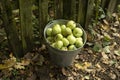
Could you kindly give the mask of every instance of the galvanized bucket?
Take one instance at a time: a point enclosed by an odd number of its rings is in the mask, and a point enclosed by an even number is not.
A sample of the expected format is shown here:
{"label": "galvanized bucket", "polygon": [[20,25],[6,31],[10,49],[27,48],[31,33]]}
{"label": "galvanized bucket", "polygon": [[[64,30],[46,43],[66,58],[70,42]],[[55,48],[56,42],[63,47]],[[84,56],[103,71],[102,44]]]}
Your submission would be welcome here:
{"label": "galvanized bucket", "polygon": [[81,26],[81,25],[77,23],[77,26],[81,28],[83,31],[83,39],[84,45],[76,50],[72,51],[65,51],[57,49],[51,46],[50,45],[46,38],[47,36],[46,37],[46,32],[47,28],[51,27],[55,24],[57,23],[60,24],[65,24],[69,21],[68,20],[58,19],[60,20],[55,20],[51,21],[45,26],[44,33],[44,37],[46,41],[46,46],[47,44],[48,51],[50,55],[51,61],[52,62],[57,65],[62,67],[66,67],[71,65],[74,59],[78,53],[80,53],[81,48],[85,45],[87,38],[86,32],[84,30]]}

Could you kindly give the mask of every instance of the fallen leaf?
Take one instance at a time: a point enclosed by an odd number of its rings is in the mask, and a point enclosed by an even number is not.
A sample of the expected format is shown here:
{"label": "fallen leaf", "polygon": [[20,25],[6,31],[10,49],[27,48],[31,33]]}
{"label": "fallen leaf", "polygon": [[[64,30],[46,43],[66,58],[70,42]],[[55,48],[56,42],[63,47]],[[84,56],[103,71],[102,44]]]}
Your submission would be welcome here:
{"label": "fallen leaf", "polygon": [[86,79],[89,80],[90,78],[91,77],[87,75],[83,77]]}
{"label": "fallen leaf", "polygon": [[85,62],[81,64],[80,63],[76,63],[75,66],[76,68],[84,70],[91,66],[91,63],[87,62]]}
{"label": "fallen leaf", "polygon": [[102,68],[98,62],[95,66],[100,69],[102,69]]}
{"label": "fallen leaf", "polygon": [[17,69],[25,69],[25,66],[21,65],[21,63],[16,63],[16,65],[14,65],[14,68]]}
{"label": "fallen leaf", "polygon": [[118,33],[112,33],[113,36],[120,38],[120,34]]}
{"label": "fallen leaf", "polygon": [[74,80],[73,76],[70,76],[70,78],[69,76],[67,80]]}
{"label": "fallen leaf", "polygon": [[108,31],[109,30],[109,26],[105,24],[104,26],[102,23],[101,27],[102,29]]}
{"label": "fallen leaf", "polygon": [[95,75],[95,80],[102,80],[102,79],[96,76]]}
{"label": "fallen leaf", "polygon": [[85,43],[89,46],[92,46],[93,44],[94,43],[87,42]]}
{"label": "fallen leaf", "polygon": [[21,65],[26,66],[30,64],[30,59],[24,59],[21,61]]}
{"label": "fallen leaf", "polygon": [[117,17],[119,16],[115,13],[113,13],[112,15],[113,17]]}
{"label": "fallen leaf", "polygon": [[97,40],[99,40],[103,39],[103,35],[99,34],[96,34],[98,38]]}
{"label": "fallen leaf", "polygon": [[14,66],[16,63],[16,59],[11,53],[10,55],[10,59],[4,60],[2,65],[1,63],[0,66],[0,70],[3,69],[9,68]]}
{"label": "fallen leaf", "polygon": [[95,69],[85,69],[85,71],[89,73],[94,72],[95,72]]}
{"label": "fallen leaf", "polygon": [[115,54],[118,56],[120,56],[120,50],[115,50],[114,53]]}
{"label": "fallen leaf", "polygon": [[32,75],[25,79],[28,80],[36,80],[37,78],[36,74],[33,73]]}
{"label": "fallen leaf", "polygon": [[113,27],[110,27],[110,28],[113,32],[117,32],[117,29]]}
{"label": "fallen leaf", "polygon": [[116,79],[117,76],[115,74],[111,73],[109,73],[109,75],[113,80],[117,80]]}
{"label": "fallen leaf", "polygon": [[75,67],[79,69],[83,69],[82,65],[80,63],[76,63],[75,66]]}
{"label": "fallen leaf", "polygon": [[110,60],[109,62],[110,66],[117,63],[116,62],[115,60],[114,60]]}
{"label": "fallen leaf", "polygon": [[104,40],[109,41],[112,39],[110,35],[108,33],[104,33]]}
{"label": "fallen leaf", "polygon": [[73,76],[78,76],[80,74],[74,71],[72,71]]}
{"label": "fallen leaf", "polygon": [[108,53],[110,53],[110,46],[106,46],[103,48],[103,52]]}
{"label": "fallen leaf", "polygon": [[102,54],[102,63],[107,64],[109,64],[109,58],[105,52],[100,53]]}
{"label": "fallen leaf", "polygon": [[30,60],[28,59],[24,59],[19,62],[17,62],[14,66],[15,69],[25,69],[25,65],[26,66],[30,64]]}
{"label": "fallen leaf", "polygon": [[39,48],[39,52],[40,52],[46,49],[46,45],[45,44],[41,44],[43,45]]}
{"label": "fallen leaf", "polygon": [[62,68],[62,74],[66,76],[71,76],[70,72],[64,68]]}
{"label": "fallen leaf", "polygon": [[38,65],[42,66],[44,61],[45,61],[43,56],[41,55],[40,55],[37,62],[35,63]]}
{"label": "fallen leaf", "polygon": [[120,66],[116,67],[120,70]]}
{"label": "fallen leaf", "polygon": [[114,26],[119,26],[120,22],[119,24],[119,21],[116,21],[114,24]]}
{"label": "fallen leaf", "polygon": [[112,42],[114,43],[110,45],[110,49],[114,49],[114,47],[118,44],[116,42]]}
{"label": "fallen leaf", "polygon": [[101,44],[99,43],[95,43],[93,47],[93,51],[98,52],[100,52],[102,48]]}
{"label": "fallen leaf", "polygon": [[102,54],[103,59],[109,59],[109,58],[106,54],[105,52],[100,53]]}
{"label": "fallen leaf", "polygon": [[53,73],[49,73],[49,75],[51,78],[55,75]]}
{"label": "fallen leaf", "polygon": [[109,25],[108,21],[105,19],[103,19],[104,24]]}

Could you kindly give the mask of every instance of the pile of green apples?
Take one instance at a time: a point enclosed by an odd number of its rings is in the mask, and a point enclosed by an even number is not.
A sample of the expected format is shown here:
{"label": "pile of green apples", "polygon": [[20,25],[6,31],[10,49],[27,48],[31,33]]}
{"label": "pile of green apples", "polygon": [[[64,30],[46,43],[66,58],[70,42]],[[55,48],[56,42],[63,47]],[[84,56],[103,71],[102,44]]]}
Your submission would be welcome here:
{"label": "pile of green apples", "polygon": [[83,32],[81,28],[77,27],[75,22],[73,20],[69,20],[66,24],[54,24],[53,26],[46,29],[46,34],[47,38],[46,38],[50,45],[55,48],[65,51],[73,50],[77,50],[77,48],[79,48],[83,46],[83,40],[82,35],[83,37]]}

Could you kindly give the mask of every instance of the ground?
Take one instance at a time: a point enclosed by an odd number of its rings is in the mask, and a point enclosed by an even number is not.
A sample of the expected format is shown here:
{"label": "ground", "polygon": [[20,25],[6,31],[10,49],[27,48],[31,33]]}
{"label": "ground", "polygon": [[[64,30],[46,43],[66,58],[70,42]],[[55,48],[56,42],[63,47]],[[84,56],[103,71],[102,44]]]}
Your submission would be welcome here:
{"label": "ground", "polygon": [[1,56],[0,57],[0,80],[119,80],[120,78],[120,19],[119,17],[115,12],[112,16],[111,20],[108,20],[104,19],[97,24],[96,26],[92,26],[92,28],[88,30],[86,30],[87,36],[87,41],[85,45],[78,54],[73,62],[71,66],[65,67],[60,67],[54,64],[50,61],[50,58],[48,50],[46,47],[46,45],[44,44],[39,48],[34,49],[34,51],[32,52],[27,53],[24,57],[19,60],[15,58],[12,54],[12,52],[9,56],[9,58],[2,54],[2,50],[0,53]]}

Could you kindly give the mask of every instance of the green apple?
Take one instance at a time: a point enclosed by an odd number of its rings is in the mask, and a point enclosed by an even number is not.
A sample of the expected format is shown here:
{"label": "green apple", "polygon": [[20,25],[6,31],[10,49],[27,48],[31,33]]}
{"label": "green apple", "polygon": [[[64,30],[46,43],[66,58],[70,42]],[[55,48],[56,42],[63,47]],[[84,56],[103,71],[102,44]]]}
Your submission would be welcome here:
{"label": "green apple", "polygon": [[63,42],[60,40],[54,43],[56,44],[55,45],[54,44],[55,48],[59,49],[63,47]]}
{"label": "green apple", "polygon": [[51,36],[47,37],[48,42],[51,43],[54,41],[53,37],[49,37]]}
{"label": "green apple", "polygon": [[76,38],[72,35],[68,35],[67,38],[69,42],[69,44],[74,44],[76,40]]}
{"label": "green apple", "polygon": [[62,34],[65,38],[67,36],[66,31],[66,27],[63,31],[62,29]]}
{"label": "green apple", "polygon": [[55,47],[55,42],[50,45],[53,47]]}
{"label": "green apple", "polygon": [[61,40],[63,37],[63,35],[59,33],[59,35],[58,33],[55,37],[56,42],[58,40]]}
{"label": "green apple", "polygon": [[78,48],[83,46],[83,42],[82,38],[76,38],[75,46]]}
{"label": "green apple", "polygon": [[66,47],[62,47],[61,50],[66,51],[69,49]]}
{"label": "green apple", "polygon": [[67,27],[72,28],[70,29],[74,29],[76,27],[76,23],[72,20],[71,20],[67,22]]}
{"label": "green apple", "polygon": [[65,46],[65,47],[69,45],[69,41],[65,38],[62,38],[63,46]]}
{"label": "green apple", "polygon": [[81,28],[76,27],[76,28],[73,29],[73,35],[76,37],[81,37],[83,34],[83,32]]}
{"label": "green apple", "polygon": [[62,31],[62,34],[66,37],[68,35],[72,34],[72,30],[68,27],[66,28]]}
{"label": "green apple", "polygon": [[78,40],[83,41],[82,37],[80,37],[78,38],[75,39]]}
{"label": "green apple", "polygon": [[76,50],[77,48],[76,49],[75,45],[70,45],[68,48],[68,50]]}
{"label": "green apple", "polygon": [[46,32],[47,36],[51,36],[52,32],[52,28],[47,28]]}
{"label": "green apple", "polygon": [[67,35],[68,33],[68,35],[71,34],[72,34],[72,32],[71,28],[67,27],[65,30]]}
{"label": "green apple", "polygon": [[66,25],[61,25],[61,31],[65,30],[66,29]]}
{"label": "green apple", "polygon": [[55,24],[52,28],[52,32],[54,36],[55,35],[59,33],[61,33],[61,28],[59,24]]}

